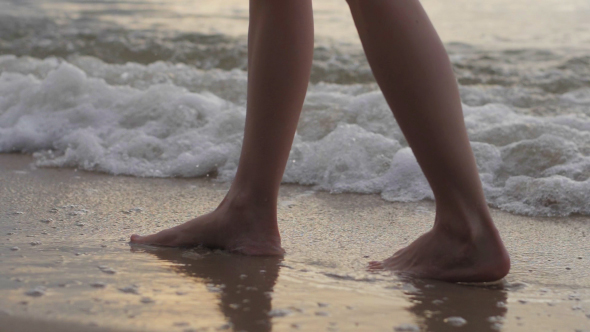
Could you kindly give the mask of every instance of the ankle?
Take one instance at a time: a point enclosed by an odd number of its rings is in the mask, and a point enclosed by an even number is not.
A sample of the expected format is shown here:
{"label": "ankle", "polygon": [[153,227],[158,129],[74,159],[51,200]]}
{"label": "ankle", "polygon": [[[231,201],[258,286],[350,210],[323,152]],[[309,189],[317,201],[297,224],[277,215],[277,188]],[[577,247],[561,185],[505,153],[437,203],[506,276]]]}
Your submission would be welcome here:
{"label": "ankle", "polygon": [[437,207],[435,222],[433,228],[434,230],[443,232],[461,242],[472,243],[478,241],[483,237],[487,237],[492,236],[499,239],[499,236],[488,209],[487,206],[479,207],[471,205],[469,208],[456,207],[452,208],[445,206],[441,208]]}
{"label": "ankle", "polygon": [[433,231],[441,233],[449,240],[459,246],[459,251],[466,259],[470,259],[475,255],[480,260],[477,264],[483,269],[490,280],[498,280],[505,276],[510,270],[510,258],[501,238],[499,232],[495,226],[487,208],[485,211],[475,214],[466,213],[456,214],[437,214]]}
{"label": "ankle", "polygon": [[278,233],[278,225],[276,199],[272,199],[272,197],[266,197],[258,195],[254,195],[247,192],[231,189],[216,209],[216,213],[231,217],[226,221],[230,224],[249,229],[253,231],[265,233]]}
{"label": "ankle", "polygon": [[271,209],[276,211],[277,201],[277,194],[272,193],[259,190],[249,189],[239,187],[232,185],[221,204],[227,204],[233,208],[240,209]]}
{"label": "ankle", "polygon": [[279,188],[279,184],[266,183],[262,183],[246,178],[237,174],[226,196],[226,198],[239,205],[254,206],[264,207],[277,206],[277,201]]}

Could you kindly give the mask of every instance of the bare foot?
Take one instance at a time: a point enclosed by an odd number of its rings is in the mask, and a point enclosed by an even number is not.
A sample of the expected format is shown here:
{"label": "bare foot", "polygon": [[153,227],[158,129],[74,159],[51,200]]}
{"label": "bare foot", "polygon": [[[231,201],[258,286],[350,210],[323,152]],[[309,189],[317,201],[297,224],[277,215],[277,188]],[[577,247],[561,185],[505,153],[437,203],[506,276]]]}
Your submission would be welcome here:
{"label": "bare foot", "polygon": [[131,235],[130,243],[178,247],[188,247],[201,246],[222,249],[248,255],[281,255],[285,253],[281,246],[281,241],[276,218],[276,207],[271,206],[263,207],[252,204],[237,203],[226,198],[214,212],[193,219],[175,227],[148,236]]}
{"label": "bare foot", "polygon": [[456,236],[449,232],[436,227],[420,237],[408,246],[398,251],[391,257],[383,261],[369,263],[369,270],[375,270],[383,269],[402,273],[421,278],[434,279],[452,282],[487,282],[499,280],[507,274],[510,268],[510,258],[493,224],[488,230],[470,238]]}

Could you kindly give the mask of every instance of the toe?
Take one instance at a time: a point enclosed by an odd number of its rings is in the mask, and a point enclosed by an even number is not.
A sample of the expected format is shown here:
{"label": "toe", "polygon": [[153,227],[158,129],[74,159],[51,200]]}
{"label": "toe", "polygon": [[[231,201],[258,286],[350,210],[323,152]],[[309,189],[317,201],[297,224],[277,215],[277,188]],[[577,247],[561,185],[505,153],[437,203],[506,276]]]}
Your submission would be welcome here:
{"label": "toe", "polygon": [[152,235],[142,236],[135,234],[131,236],[130,241],[131,243],[142,244],[147,244],[160,245],[167,246],[172,245],[177,236],[172,232],[165,230]]}
{"label": "toe", "polygon": [[379,261],[370,261],[368,265],[368,270],[373,271],[378,270],[382,270],[383,268],[383,262]]}
{"label": "toe", "polygon": [[130,239],[130,243],[141,243],[141,241],[143,237],[137,234],[132,234],[134,235],[131,235]]}

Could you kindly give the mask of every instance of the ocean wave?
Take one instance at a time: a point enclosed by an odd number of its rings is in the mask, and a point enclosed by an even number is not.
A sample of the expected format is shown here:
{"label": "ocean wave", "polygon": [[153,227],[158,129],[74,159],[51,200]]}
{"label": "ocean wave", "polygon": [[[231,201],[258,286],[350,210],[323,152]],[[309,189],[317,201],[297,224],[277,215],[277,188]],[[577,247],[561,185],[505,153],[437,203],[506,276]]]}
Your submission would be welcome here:
{"label": "ocean wave", "polygon": [[[166,62],[111,64],[91,56],[73,56],[65,60],[51,57],[44,59],[0,55],[0,152],[18,152],[33,153],[36,165],[47,167],[73,167],[88,170],[145,177],[192,177],[214,175],[219,181],[231,181],[237,168],[245,119],[246,73],[240,69],[200,69],[188,64]],[[561,93],[548,94],[542,87],[471,85],[461,85],[465,121],[489,204],[514,213],[531,215],[564,216],[576,213],[590,214],[590,129],[589,88],[580,83]],[[310,85],[283,182],[302,184],[337,193],[350,192],[378,194],[389,201],[411,201],[433,198],[431,190],[375,82],[361,82],[353,84],[319,82]],[[559,114],[547,112],[540,117],[530,110],[548,104],[561,109]],[[529,70],[528,75],[543,75]]]}

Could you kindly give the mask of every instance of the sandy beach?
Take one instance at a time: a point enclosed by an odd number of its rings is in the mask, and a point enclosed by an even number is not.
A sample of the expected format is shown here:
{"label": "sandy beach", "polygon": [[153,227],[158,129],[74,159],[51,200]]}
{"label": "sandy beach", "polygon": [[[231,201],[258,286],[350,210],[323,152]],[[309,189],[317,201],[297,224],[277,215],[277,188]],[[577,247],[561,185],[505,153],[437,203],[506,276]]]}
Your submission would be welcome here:
{"label": "sandy beach", "polygon": [[286,185],[281,188],[279,219],[286,255],[282,258],[248,257],[201,249],[158,248],[128,245],[128,236],[133,233],[145,234],[165,228],[213,209],[223,196],[229,184],[206,179],[162,179],[115,176],[67,169],[35,168],[30,156],[2,154],[0,160],[0,331],[292,331],[455,331],[590,331],[590,217],[530,218],[494,210],[493,215],[512,257],[513,267],[510,274],[499,283],[490,285],[462,285],[423,280],[404,279],[384,273],[376,274],[365,271],[368,261],[385,258],[429,228],[434,215],[433,202],[389,203],[374,195],[333,194],[313,191],[311,187]]}
{"label": "sandy beach", "polygon": [[314,0],[314,53],[310,82],[283,180],[277,209],[285,257],[250,257],[200,248],[166,248],[128,244],[130,234],[151,234],[212,211],[223,198],[235,174],[243,140],[247,94],[249,4],[242,0],[93,0],[0,1],[0,332],[134,332],[407,331],[439,332],[550,331],[590,332],[590,48],[590,1],[584,0],[421,0],[445,46],[458,82],[465,123],[487,200],[513,262],[507,278],[491,284],[454,284],[366,271],[368,262],[385,259],[431,228],[435,214],[432,191],[374,79],[345,0]]}

